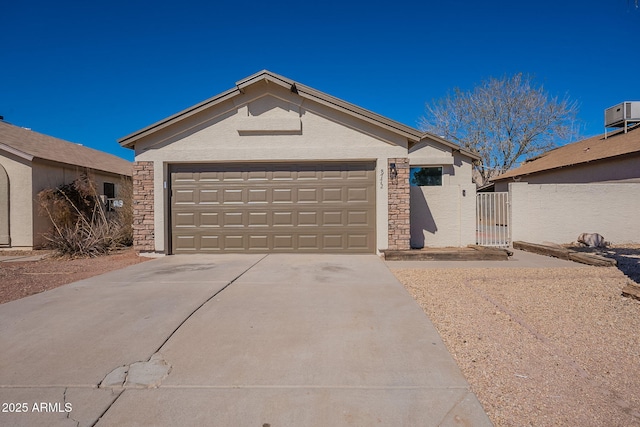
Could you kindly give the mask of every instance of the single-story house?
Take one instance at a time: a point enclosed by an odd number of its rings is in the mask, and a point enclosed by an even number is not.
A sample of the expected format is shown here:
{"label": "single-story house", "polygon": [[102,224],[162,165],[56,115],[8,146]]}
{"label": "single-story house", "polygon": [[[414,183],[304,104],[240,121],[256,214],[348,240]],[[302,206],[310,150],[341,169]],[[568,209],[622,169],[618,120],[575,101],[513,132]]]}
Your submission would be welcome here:
{"label": "single-story house", "polygon": [[240,252],[376,253],[381,250],[428,246],[463,246],[475,242],[475,186],[471,181],[472,162],[479,160],[477,155],[437,136],[422,132],[284,77],[265,70],[237,82],[235,87],[119,140],[122,146],[135,150],[134,176],[134,244],[137,250],[170,254]]}
{"label": "single-story house", "polygon": [[492,180],[495,185],[495,191],[507,191],[509,182],[525,182],[533,184],[605,183],[640,182],[640,125],[635,125],[626,132],[622,129],[609,133],[592,137],[551,150],[524,162],[522,166],[508,171]]}
{"label": "single-story house", "polygon": [[99,192],[110,198],[116,197],[123,178],[132,176],[132,163],[106,153],[16,126],[0,120],[0,248],[11,248],[28,249],[40,246],[45,242],[41,235],[49,230],[50,221],[39,214],[37,195],[42,189],[55,188],[72,182],[82,173],[88,171],[95,180]]}

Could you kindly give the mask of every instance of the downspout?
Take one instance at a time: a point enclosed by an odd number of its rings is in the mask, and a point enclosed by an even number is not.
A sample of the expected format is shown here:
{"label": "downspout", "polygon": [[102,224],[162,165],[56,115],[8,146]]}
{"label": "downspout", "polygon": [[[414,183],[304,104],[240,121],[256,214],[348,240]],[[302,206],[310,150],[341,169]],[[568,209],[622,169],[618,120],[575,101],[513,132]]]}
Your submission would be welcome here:
{"label": "downspout", "polygon": [[11,242],[10,236],[9,219],[10,208],[9,191],[9,180],[5,169],[0,164],[0,246],[9,246]]}

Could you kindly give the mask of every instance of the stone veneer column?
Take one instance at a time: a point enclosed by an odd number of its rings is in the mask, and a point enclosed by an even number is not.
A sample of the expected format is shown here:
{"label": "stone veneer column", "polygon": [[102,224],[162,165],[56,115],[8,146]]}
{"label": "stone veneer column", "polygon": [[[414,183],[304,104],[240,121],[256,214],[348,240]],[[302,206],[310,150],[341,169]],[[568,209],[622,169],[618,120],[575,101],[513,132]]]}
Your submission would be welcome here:
{"label": "stone veneer column", "polygon": [[152,161],[135,161],[133,168],[133,239],[134,249],[138,251],[155,251],[154,232],[154,165]]}
{"label": "stone veneer column", "polygon": [[[405,250],[410,249],[410,197],[409,174],[409,158],[391,158],[388,161],[388,219],[389,223],[388,232],[388,249],[393,250]],[[394,179],[390,173],[390,164],[395,163],[397,171],[397,175]]]}

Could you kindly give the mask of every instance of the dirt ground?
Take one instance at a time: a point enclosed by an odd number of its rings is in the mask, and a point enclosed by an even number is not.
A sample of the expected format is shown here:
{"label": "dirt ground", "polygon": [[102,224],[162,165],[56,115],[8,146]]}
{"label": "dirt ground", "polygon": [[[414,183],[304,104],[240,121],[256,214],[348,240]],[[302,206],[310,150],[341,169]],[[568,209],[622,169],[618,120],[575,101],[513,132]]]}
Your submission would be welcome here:
{"label": "dirt ground", "polygon": [[[0,263],[0,304],[35,294],[73,282],[149,260],[151,258],[139,257],[131,248],[111,255],[90,258],[84,258],[74,259],[49,257],[39,261],[23,262]],[[44,253],[39,251],[32,251],[28,252],[0,252],[0,255],[14,255],[18,254],[31,255]]]}
{"label": "dirt ground", "polygon": [[[529,269],[406,269],[393,271],[433,322],[495,426],[640,426],[640,302],[621,296],[621,289],[631,280],[615,267],[584,267],[579,268]],[[626,269],[633,273],[640,265],[640,250],[630,248],[617,252],[632,253]]]}

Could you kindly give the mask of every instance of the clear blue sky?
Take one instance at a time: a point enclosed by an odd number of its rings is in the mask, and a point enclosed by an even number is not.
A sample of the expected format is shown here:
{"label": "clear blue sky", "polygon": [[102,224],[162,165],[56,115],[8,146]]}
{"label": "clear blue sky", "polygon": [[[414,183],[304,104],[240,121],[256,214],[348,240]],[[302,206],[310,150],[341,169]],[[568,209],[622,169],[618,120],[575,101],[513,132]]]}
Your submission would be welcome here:
{"label": "clear blue sky", "polygon": [[115,140],[235,86],[235,82],[264,68],[416,128],[426,102],[444,96],[453,88],[469,89],[487,77],[523,72],[530,73],[553,95],[568,95],[579,102],[584,137],[603,133],[603,109],[627,100],[640,100],[640,55],[636,52],[640,36],[640,10],[627,0],[449,1],[297,1],[131,1],[5,0],[0,10],[0,115],[13,124],[132,159],[133,151],[120,148]]}

